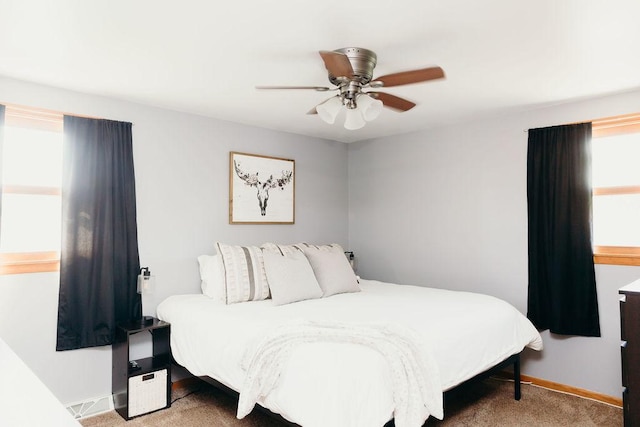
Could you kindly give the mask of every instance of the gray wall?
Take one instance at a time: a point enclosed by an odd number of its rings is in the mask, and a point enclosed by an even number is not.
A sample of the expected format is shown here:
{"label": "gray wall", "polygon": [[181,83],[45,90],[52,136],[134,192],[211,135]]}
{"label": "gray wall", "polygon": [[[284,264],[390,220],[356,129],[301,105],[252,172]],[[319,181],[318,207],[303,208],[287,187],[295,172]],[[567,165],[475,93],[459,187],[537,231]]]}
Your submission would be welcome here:
{"label": "gray wall", "polygon": [[[0,78],[0,101],[104,118],[133,122],[134,155],[136,174],[139,244],[141,264],[149,267],[156,276],[157,290],[152,299],[146,300],[145,312],[153,309],[157,302],[171,294],[199,292],[198,254],[213,253],[215,241],[239,244],[259,244],[269,241],[288,243],[303,241],[323,243],[337,242],[347,247],[347,146],[341,143],[270,131],[154,108],[61,90]],[[57,273],[0,276],[0,335],[64,404],[111,394],[111,347],[55,353],[58,282]],[[296,225],[228,225],[229,151],[239,151],[294,159],[296,163]]]}
{"label": "gray wall", "polygon": [[[527,264],[526,191],[526,129],[638,111],[640,92],[507,115],[425,132],[358,143],[350,145],[260,129],[0,78],[0,101],[133,122],[141,263],[149,266],[157,277],[158,290],[148,306],[152,307],[169,294],[198,292],[199,284],[196,256],[212,252],[215,241],[256,245],[269,240],[284,242],[308,241],[340,243],[357,252],[359,273],[368,278],[482,292],[502,297],[524,312],[526,308]],[[52,273],[0,276],[0,334],[64,404],[110,394],[111,353],[109,347],[55,353],[58,276]],[[617,288],[640,277],[638,267],[597,266],[597,272],[603,338],[557,337],[544,333],[545,351],[529,355],[523,369],[526,374],[615,396],[620,394],[619,328]],[[232,226],[228,224],[228,151],[241,151],[296,159],[296,224],[276,226]]]}
{"label": "gray wall", "polygon": [[[506,299],[526,314],[527,286],[527,225],[526,170],[527,129],[635,112],[640,104],[640,92],[567,104],[416,133],[351,144],[349,148],[349,246],[357,255],[360,276],[395,282],[486,293]],[[596,269],[602,338],[562,337],[543,333],[545,348],[541,354],[530,352],[523,367],[525,374],[614,396],[621,396],[620,369],[618,288],[640,277],[640,268],[598,265]]]}

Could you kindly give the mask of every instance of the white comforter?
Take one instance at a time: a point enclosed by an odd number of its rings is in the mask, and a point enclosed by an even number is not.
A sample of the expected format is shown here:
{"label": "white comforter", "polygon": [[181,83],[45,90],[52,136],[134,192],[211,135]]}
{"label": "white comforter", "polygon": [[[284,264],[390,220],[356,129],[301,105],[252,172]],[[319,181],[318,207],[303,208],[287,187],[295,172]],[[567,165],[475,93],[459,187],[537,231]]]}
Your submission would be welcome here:
{"label": "white comforter", "polygon": [[[240,393],[247,375],[242,361],[261,339],[276,328],[300,320],[319,322],[329,319],[336,322],[360,324],[368,322],[396,324],[415,331],[438,366],[440,389],[447,390],[487,369],[527,346],[537,350],[542,348],[541,336],[523,315],[504,301],[485,295],[411,286],[401,286],[372,281],[361,280],[362,292],[336,295],[330,297],[277,306],[270,300],[224,305],[203,295],[181,295],[170,297],[158,306],[158,318],[172,323],[171,346],[175,360],[197,376],[208,375]],[[393,378],[388,363],[380,352],[355,343],[315,341],[299,345],[291,349],[276,386],[259,403],[291,421],[306,427],[345,426],[361,427],[381,426],[394,416]]]}

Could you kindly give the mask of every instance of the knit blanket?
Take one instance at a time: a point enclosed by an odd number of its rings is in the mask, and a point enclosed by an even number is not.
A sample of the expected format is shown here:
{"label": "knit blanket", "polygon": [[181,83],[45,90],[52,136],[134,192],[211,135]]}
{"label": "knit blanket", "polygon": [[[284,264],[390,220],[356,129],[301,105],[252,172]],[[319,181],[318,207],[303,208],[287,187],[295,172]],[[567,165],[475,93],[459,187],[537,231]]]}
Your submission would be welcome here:
{"label": "knit blanket", "polygon": [[364,346],[380,353],[386,362],[391,375],[395,425],[399,427],[421,427],[430,415],[439,419],[443,419],[443,399],[438,367],[433,357],[414,331],[396,324],[357,324],[326,321],[321,322],[301,321],[281,326],[259,339],[254,346],[248,347],[241,364],[246,374],[239,398],[237,417],[241,419],[250,413],[257,402],[277,386],[280,375],[290,357],[291,351],[297,346],[309,343],[329,342],[334,343],[346,343]]}

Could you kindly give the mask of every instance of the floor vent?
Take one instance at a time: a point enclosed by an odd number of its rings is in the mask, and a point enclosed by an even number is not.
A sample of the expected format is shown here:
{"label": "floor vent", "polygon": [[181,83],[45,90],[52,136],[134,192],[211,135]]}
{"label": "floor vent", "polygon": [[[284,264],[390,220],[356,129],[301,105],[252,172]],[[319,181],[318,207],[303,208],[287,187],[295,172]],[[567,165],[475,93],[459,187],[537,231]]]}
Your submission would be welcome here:
{"label": "floor vent", "polygon": [[113,400],[112,395],[101,397],[80,402],[73,403],[68,405],[67,409],[75,419],[80,419],[110,411],[114,409]]}

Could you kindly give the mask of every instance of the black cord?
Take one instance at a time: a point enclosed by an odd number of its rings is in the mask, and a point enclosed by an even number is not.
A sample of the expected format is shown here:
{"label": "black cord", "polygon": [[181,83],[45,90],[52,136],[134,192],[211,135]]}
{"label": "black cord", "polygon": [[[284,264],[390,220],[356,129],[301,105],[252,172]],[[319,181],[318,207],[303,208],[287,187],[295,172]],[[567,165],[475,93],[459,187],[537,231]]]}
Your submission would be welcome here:
{"label": "black cord", "polygon": [[202,388],[198,388],[189,392],[182,396],[176,398],[170,403],[172,404],[191,395],[199,392],[202,391]]}

